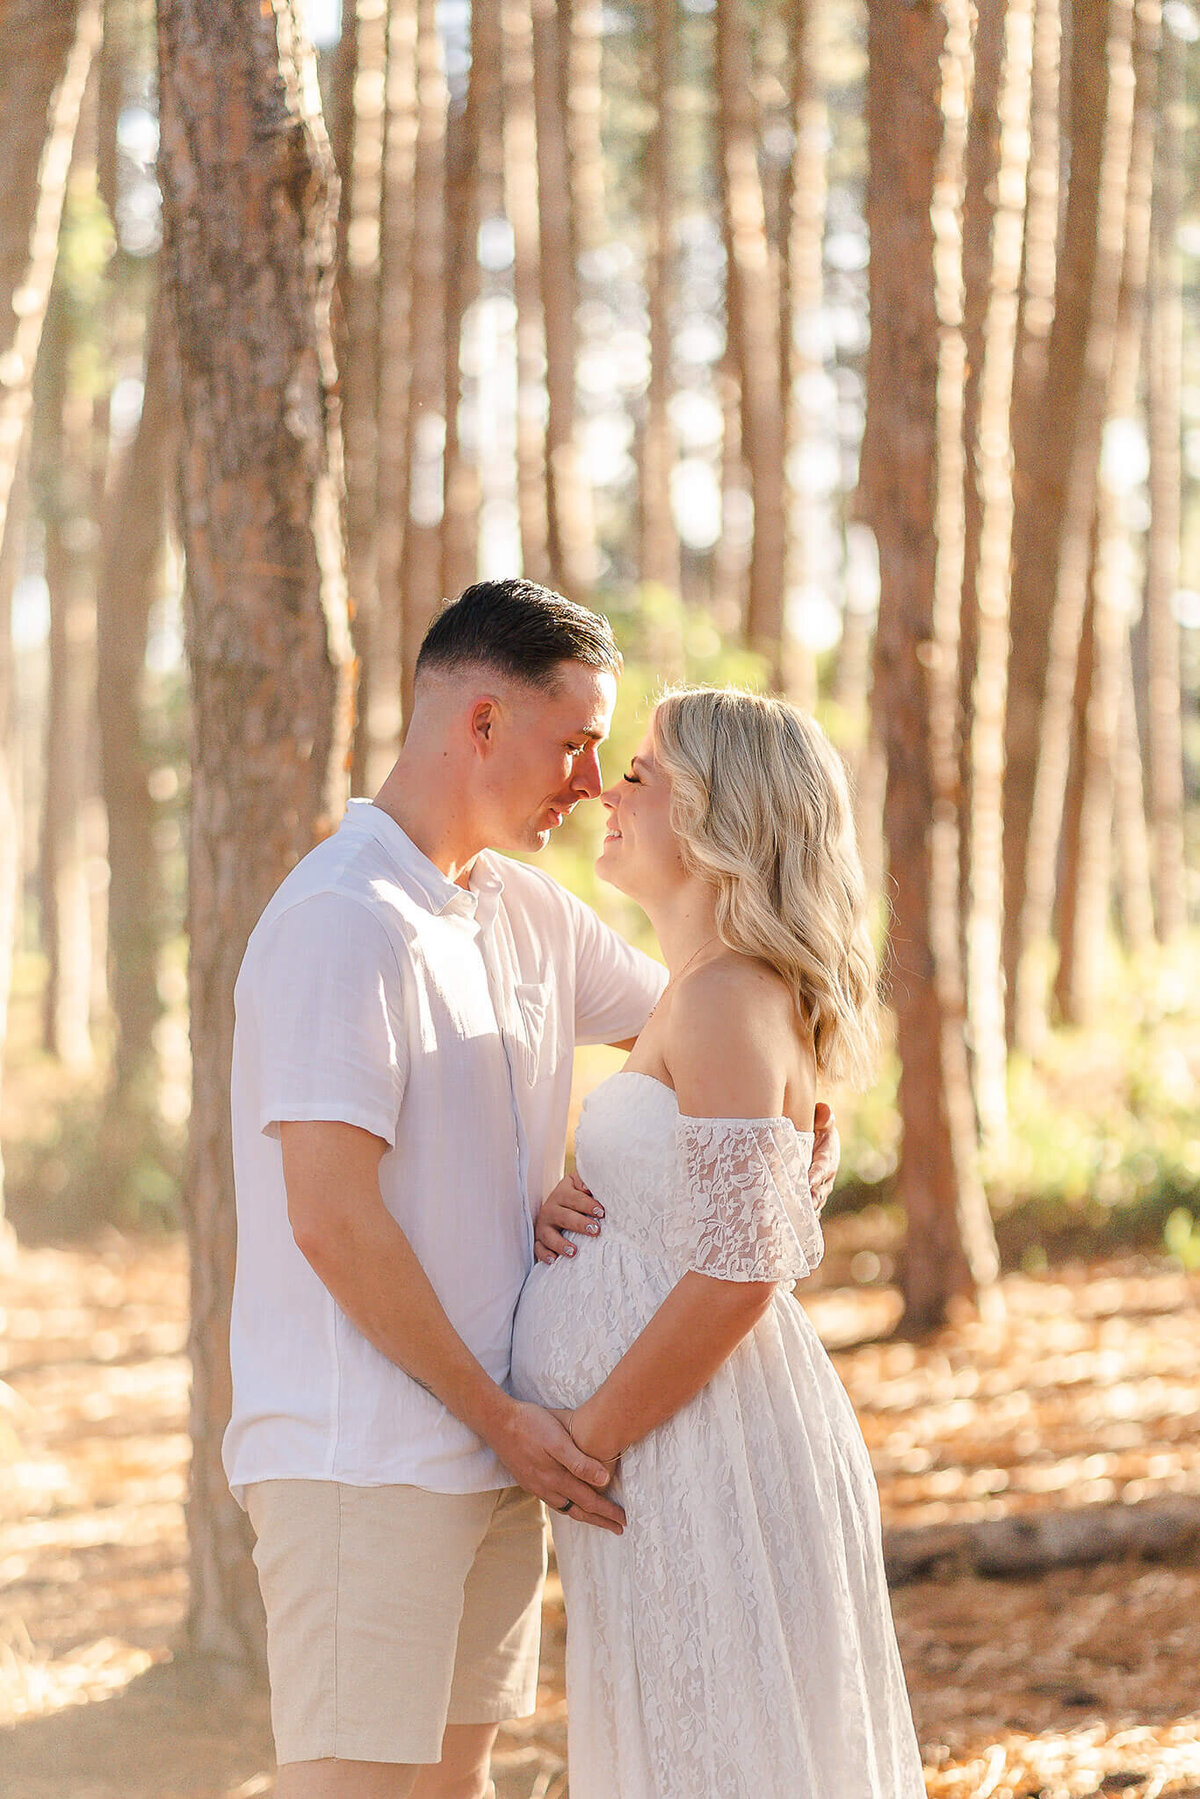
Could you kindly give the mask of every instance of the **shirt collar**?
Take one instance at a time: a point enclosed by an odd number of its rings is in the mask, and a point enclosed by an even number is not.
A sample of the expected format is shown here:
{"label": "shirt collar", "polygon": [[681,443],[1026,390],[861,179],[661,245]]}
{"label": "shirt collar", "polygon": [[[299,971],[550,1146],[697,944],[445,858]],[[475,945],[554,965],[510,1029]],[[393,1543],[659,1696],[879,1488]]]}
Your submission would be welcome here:
{"label": "shirt collar", "polygon": [[482,898],[493,908],[503,891],[503,880],[495,857],[485,850],[476,859],[472,867],[469,889],[450,880],[417,846],[390,815],[366,798],[350,799],[340,829],[363,829],[385,849],[403,877],[407,888],[434,914],[455,914],[474,918]]}

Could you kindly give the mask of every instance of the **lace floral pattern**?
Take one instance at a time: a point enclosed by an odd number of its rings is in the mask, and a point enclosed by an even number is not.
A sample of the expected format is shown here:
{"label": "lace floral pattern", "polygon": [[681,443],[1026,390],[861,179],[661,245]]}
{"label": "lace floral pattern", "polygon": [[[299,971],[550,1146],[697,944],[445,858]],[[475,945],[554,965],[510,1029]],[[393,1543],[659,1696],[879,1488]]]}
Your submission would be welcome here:
{"label": "lace floral pattern", "polygon": [[852,1407],[816,1332],[786,1283],[816,1264],[822,1243],[807,1182],[808,1141],[784,1121],[681,1121],[670,1089],[629,1071],[604,1082],[585,1106],[575,1141],[580,1174],[606,1210],[600,1239],[580,1238],[577,1256],[533,1269],[513,1330],[513,1388],[520,1396],[553,1404],[578,1405],[618,1362],[688,1266],[732,1278],[780,1280],[763,1318],[695,1399],[623,1456],[614,1490],[628,1517],[622,1538],[559,1517],[552,1520],[568,1613],[567,1668],[571,1799],[924,1799],[925,1789],[882,1567],[878,1502],[871,1465]]}
{"label": "lace floral pattern", "polygon": [[674,1257],[682,1268],[731,1281],[776,1281],[793,1283],[811,1273],[822,1259],[824,1244],[807,1176],[812,1137],[798,1132],[788,1119],[710,1119],[679,1116],[675,1129],[682,1198],[674,1213]]}

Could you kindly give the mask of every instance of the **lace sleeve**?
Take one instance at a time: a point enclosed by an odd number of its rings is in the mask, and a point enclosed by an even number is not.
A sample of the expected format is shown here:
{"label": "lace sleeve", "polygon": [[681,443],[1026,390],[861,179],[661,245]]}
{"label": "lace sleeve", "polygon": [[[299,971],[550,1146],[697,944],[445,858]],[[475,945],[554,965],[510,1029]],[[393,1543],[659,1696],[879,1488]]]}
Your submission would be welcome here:
{"label": "lace sleeve", "polygon": [[802,1151],[802,1141],[785,1120],[718,1120],[681,1116],[677,1128],[677,1149],[683,1189],[674,1215],[678,1234],[674,1246],[679,1264],[688,1270],[728,1280],[793,1282],[811,1273],[823,1256],[823,1240]]}

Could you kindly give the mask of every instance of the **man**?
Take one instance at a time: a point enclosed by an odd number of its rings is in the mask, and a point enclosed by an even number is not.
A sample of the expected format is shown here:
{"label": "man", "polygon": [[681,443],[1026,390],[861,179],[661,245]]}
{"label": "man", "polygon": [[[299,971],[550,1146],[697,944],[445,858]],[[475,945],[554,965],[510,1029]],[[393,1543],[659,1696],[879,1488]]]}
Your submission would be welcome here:
{"label": "man", "polygon": [[506,1393],[512,1315],[533,1255],[532,1218],[561,1173],[575,1042],[630,1043],[658,997],[665,974],[542,872],[491,852],[539,850],[578,802],[601,791],[598,750],[609,729],[621,662],[606,621],[542,588],[509,580],[472,586],[432,625],[418,660],[412,716],[402,753],[374,802],[352,801],[340,830],[303,860],[277,891],[251,937],[237,985],[233,1104],[239,1243],[232,1335],[234,1405],[224,1453],[231,1486],[252,1517],[265,1609],[281,1799],[483,1799],[498,1722],[534,1710],[544,1541],[541,1499],[588,1527],[621,1531],[622,1512],[603,1492],[609,1473],[578,1449],[553,1415]]}

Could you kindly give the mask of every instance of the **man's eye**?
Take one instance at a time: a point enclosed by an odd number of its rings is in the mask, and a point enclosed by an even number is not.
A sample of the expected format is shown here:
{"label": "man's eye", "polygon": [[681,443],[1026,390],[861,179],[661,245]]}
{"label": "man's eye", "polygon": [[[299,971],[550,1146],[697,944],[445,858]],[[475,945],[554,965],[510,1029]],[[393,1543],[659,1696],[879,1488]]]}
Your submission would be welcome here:
{"label": "man's eye", "polygon": [[565,747],[570,755],[574,757],[582,753],[584,746],[580,745],[567,744]]}

